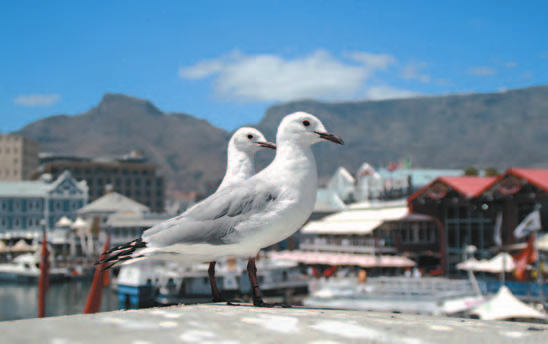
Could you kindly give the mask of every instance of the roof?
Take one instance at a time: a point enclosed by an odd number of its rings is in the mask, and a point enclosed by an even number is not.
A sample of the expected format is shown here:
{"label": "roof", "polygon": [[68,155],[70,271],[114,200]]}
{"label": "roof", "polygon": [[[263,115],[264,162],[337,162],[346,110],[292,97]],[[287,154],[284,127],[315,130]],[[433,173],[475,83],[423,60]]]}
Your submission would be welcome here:
{"label": "roof", "polygon": [[353,204],[343,211],[325,217],[320,220],[310,222],[303,227],[300,233],[313,234],[319,234],[323,233],[328,234],[368,234],[378,227],[386,221],[391,221],[400,219],[408,215],[408,210],[405,201],[393,201],[391,202],[384,202],[372,203],[366,202]]}
{"label": "roof", "polygon": [[497,177],[462,176],[455,177],[439,177],[410,196],[409,195],[408,202],[412,201],[424,193],[433,186],[438,183],[443,183],[464,196],[469,198],[479,196],[485,189],[487,187],[497,180]]}
{"label": "roof", "polygon": [[517,168],[513,168],[509,170],[503,175],[512,174],[527,180],[530,183],[548,192],[548,169],[531,169]]}
{"label": "roof", "polygon": [[50,189],[51,185],[45,182],[41,181],[2,181],[0,184],[0,195],[4,196],[27,197],[42,197],[46,195]]}
{"label": "roof", "polygon": [[149,212],[150,210],[148,207],[116,192],[112,192],[103,196],[91,203],[78,210],[78,214],[99,213],[113,213],[126,210],[132,210],[144,212]]}
{"label": "roof", "polygon": [[321,252],[291,251],[283,251],[281,252],[273,252],[269,253],[270,258],[274,259],[294,261],[309,264],[342,265],[359,266],[367,268],[372,267],[412,267],[416,265],[416,263],[406,257],[400,256],[378,256],[362,254],[325,253]]}
{"label": "roof", "polygon": [[527,305],[516,298],[506,286],[502,286],[494,297],[487,302],[473,309],[471,313],[479,316],[483,320],[500,320],[514,318],[534,318],[547,320],[547,317],[539,311]]}
{"label": "roof", "polygon": [[317,195],[315,204],[314,209],[315,212],[334,212],[343,210],[347,207],[334,190],[322,188],[317,188]]}
{"label": "roof", "polygon": [[63,183],[66,179],[72,179],[76,188],[78,188],[83,192],[87,192],[87,186],[85,182],[78,182],[72,178],[71,173],[66,169],[57,179],[51,182],[43,180],[25,181],[0,181],[0,195],[4,196],[19,197],[43,197]]}

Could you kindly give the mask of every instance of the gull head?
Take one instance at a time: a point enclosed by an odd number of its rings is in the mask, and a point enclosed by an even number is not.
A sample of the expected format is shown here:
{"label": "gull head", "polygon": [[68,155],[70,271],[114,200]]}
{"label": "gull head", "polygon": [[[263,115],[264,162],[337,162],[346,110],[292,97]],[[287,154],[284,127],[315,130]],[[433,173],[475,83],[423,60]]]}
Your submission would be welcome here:
{"label": "gull head", "polygon": [[277,142],[289,141],[309,146],[324,140],[343,145],[344,143],[342,138],[327,131],[322,123],[318,118],[311,114],[303,112],[296,112],[286,116],[282,121],[278,129],[277,138]]}
{"label": "gull head", "polygon": [[233,135],[229,143],[229,148],[233,147],[238,150],[247,153],[254,153],[263,148],[276,149],[276,145],[273,143],[267,141],[262,133],[256,129],[247,127],[243,127],[236,131]]}

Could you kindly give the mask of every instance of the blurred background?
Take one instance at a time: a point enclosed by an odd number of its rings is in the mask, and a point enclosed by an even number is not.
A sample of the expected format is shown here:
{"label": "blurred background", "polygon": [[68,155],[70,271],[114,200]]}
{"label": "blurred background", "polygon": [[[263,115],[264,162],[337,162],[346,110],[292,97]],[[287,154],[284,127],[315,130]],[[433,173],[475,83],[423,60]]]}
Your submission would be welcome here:
{"label": "blurred background", "polygon": [[[41,306],[46,316],[153,306],[210,301],[207,266],[184,267],[164,262],[135,264],[109,274],[97,274],[92,264],[106,246],[133,240],[148,228],[178,214],[215,191],[225,171],[227,139],[241,126],[255,126],[273,143],[278,124],[284,115],[301,110],[317,115],[329,130],[345,138],[346,146],[316,145],[320,181],[315,210],[309,222],[295,235],[263,252],[258,262],[262,291],[274,300],[311,306],[366,309],[486,318],[546,321],[544,294],[548,251],[548,46],[547,3],[540,1],[394,1],[381,3],[373,1],[230,1],[175,2],[158,0],[152,3],[142,1],[46,2],[32,1],[2,2],[0,9],[0,321],[37,317]],[[245,300],[249,289],[244,262],[230,257],[219,263],[218,283],[225,295]],[[524,302],[530,314],[485,315],[481,307],[499,297],[505,309],[513,302]],[[274,151],[259,151],[257,166],[260,170],[272,160]],[[513,234],[522,223],[527,235]],[[48,276],[41,277],[48,260]],[[358,297],[362,304],[344,297]],[[426,303],[412,302],[420,296]]]}

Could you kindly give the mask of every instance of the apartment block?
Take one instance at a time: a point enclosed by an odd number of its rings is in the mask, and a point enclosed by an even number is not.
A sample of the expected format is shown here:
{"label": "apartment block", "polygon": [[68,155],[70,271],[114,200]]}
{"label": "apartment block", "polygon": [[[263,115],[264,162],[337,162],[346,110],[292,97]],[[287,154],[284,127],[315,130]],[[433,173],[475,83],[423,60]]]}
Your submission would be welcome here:
{"label": "apartment block", "polygon": [[30,179],[31,175],[36,169],[38,167],[40,144],[36,141],[18,135],[8,134],[0,135],[0,180],[14,181],[21,180],[26,180]]}

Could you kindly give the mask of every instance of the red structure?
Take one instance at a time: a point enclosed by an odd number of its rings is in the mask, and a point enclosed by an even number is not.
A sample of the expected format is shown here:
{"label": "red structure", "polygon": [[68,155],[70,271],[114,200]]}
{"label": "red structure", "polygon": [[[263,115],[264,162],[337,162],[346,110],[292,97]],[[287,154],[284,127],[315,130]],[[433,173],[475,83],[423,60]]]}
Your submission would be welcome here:
{"label": "red structure", "polygon": [[497,249],[494,240],[494,226],[496,217],[499,212],[503,214],[502,229],[502,244],[507,247],[516,244],[513,234],[515,228],[534,208],[536,204],[540,204],[542,221],[544,230],[548,230],[548,170],[514,168],[497,177],[480,177],[470,176],[438,178],[409,197],[408,204],[411,213],[426,215],[432,218],[438,224],[439,230],[438,250],[440,254],[442,274],[447,275],[454,275],[460,273],[456,268],[456,264],[463,260],[463,248],[467,245],[473,245],[477,247],[476,258],[491,258]]}
{"label": "red structure", "polygon": [[47,237],[46,232],[44,229],[42,244],[41,249],[40,273],[38,284],[38,314],[37,314],[39,318],[45,317],[46,312],[46,308],[45,304],[46,300],[46,294],[49,289],[49,254],[47,246]]}
{"label": "red structure", "polygon": [[[95,270],[91,288],[88,295],[83,313],[86,314],[96,313],[100,310],[102,295],[102,291],[103,287],[108,285],[105,281],[105,276],[108,280],[108,274],[105,273],[108,271],[102,271],[104,267],[104,264],[98,264]],[[104,252],[108,250],[110,245],[110,234],[107,234],[107,239],[104,246],[103,251]],[[105,256],[101,256],[101,259],[105,258]]]}

